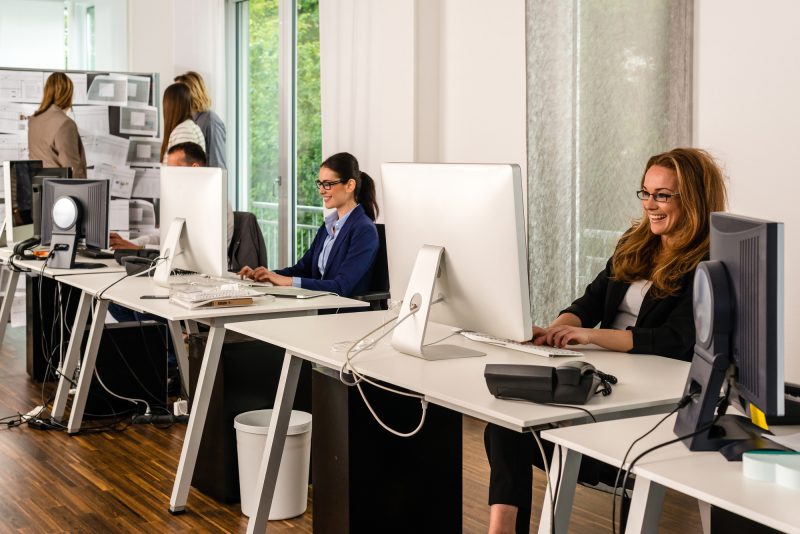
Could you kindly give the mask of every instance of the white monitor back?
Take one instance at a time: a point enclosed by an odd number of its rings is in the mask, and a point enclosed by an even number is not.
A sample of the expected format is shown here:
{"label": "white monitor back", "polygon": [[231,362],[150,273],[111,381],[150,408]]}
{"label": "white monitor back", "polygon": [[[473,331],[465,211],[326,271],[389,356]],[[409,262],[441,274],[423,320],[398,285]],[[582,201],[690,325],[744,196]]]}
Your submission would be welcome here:
{"label": "white monitor back", "polygon": [[178,268],[221,277],[227,270],[227,175],[224,169],[208,167],[185,167],[171,166],[161,168],[160,192],[160,237],[162,245],[162,257],[165,252],[164,248],[172,221],[177,218],[185,219],[185,223],[179,242],[178,250],[174,254],[170,251],[172,269]]}
{"label": "white monitor back", "polygon": [[446,300],[431,307],[431,318],[435,321],[508,339],[523,341],[531,338],[531,315],[529,295],[526,237],[520,166],[507,164],[443,164],[387,163],[382,166],[383,208],[392,299],[403,299],[418,252],[424,244],[445,248],[443,267],[433,294],[434,300],[440,293]]}

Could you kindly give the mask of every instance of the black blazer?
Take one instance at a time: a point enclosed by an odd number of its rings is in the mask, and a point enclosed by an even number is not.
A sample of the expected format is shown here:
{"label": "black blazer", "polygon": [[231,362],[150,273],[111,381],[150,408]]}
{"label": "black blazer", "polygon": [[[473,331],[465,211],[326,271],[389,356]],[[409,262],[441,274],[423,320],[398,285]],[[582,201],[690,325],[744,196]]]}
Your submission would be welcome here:
{"label": "black blazer", "polygon": [[[628,352],[642,354],[654,354],[691,362],[695,340],[695,331],[693,315],[692,294],[694,271],[682,277],[680,291],[675,295],[659,299],[653,298],[651,294],[652,288],[645,296],[635,324],[631,329],[633,336],[633,348]],[[610,328],[617,314],[619,306],[628,290],[630,284],[618,281],[612,279],[612,262],[609,260],[604,271],[600,272],[592,283],[588,285],[583,296],[574,301],[571,306],[559,313],[571,313],[580,318],[583,327],[592,328],[599,323],[601,328]]]}

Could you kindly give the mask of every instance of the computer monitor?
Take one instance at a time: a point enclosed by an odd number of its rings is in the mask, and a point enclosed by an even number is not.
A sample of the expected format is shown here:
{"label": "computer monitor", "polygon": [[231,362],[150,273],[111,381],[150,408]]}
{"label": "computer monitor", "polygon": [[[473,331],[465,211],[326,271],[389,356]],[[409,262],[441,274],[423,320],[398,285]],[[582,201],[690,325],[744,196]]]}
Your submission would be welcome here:
{"label": "computer monitor", "polygon": [[516,164],[445,164],[387,163],[382,166],[383,203],[391,296],[404,299],[392,340],[393,346],[401,352],[428,359],[441,359],[484,354],[457,346],[439,344],[423,346],[428,317],[438,322],[503,338],[519,341],[530,339],[532,334],[525,224],[520,169]]}
{"label": "computer monitor", "polygon": [[41,239],[41,225],[42,219],[41,215],[43,182],[47,178],[60,178],[64,179],[72,177],[72,169],[68,167],[63,168],[41,168],[32,179],[32,213],[33,237],[38,240]]}
{"label": "computer monitor", "polygon": [[3,182],[4,192],[6,241],[9,245],[21,242],[32,237],[34,233],[33,228],[33,210],[32,187],[33,177],[43,168],[42,160],[23,160],[21,161],[4,161],[3,166]]}
{"label": "computer monitor", "polygon": [[160,191],[160,229],[161,257],[165,259],[159,265],[154,276],[156,282],[167,283],[171,270],[177,268],[217,276],[223,276],[227,271],[227,173],[221,168],[169,166],[161,168]]}
{"label": "computer monitor", "polygon": [[724,213],[713,213],[711,217],[710,260],[700,264],[695,275],[693,292],[696,339],[695,351],[684,393],[695,395],[691,403],[679,411],[674,430],[678,437],[707,429],[683,441],[692,450],[720,450],[730,458],[738,458],[743,450],[760,447],[754,437],[754,430],[746,419],[723,415],[711,426],[718,414],[724,414],[726,403],[717,411],[722,386],[727,385],[729,400],[748,412],[752,405],[768,416],[782,416],[784,412],[784,255],[783,224]]}
{"label": "computer monitor", "polygon": [[78,240],[84,237],[87,248],[107,248],[109,236],[109,211],[110,189],[108,180],[68,179],[60,179],[46,178],[43,183],[42,200],[42,245],[50,246],[53,256],[48,265],[58,268],[86,268],[90,266],[103,266],[98,263],[78,264],[74,261]]}

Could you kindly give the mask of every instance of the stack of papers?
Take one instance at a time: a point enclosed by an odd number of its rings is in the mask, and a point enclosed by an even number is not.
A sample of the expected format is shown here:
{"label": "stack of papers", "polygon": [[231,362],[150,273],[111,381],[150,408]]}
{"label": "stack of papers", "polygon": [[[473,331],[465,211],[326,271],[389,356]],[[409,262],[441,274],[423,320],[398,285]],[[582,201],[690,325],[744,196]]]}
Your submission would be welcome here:
{"label": "stack of papers", "polygon": [[217,287],[201,286],[192,286],[178,290],[173,290],[170,294],[169,301],[190,309],[202,307],[224,307],[243,306],[253,304],[253,296],[259,296],[259,292],[246,288],[242,288],[231,285],[222,285]]}

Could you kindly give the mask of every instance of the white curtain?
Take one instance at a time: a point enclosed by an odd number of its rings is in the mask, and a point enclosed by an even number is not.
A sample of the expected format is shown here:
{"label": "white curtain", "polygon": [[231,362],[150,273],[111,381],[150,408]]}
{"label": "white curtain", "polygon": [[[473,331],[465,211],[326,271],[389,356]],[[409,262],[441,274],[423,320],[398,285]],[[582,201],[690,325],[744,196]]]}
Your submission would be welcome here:
{"label": "white curtain", "polygon": [[640,205],[635,196],[646,160],[652,155],[691,142],[692,0],[621,0],[598,2],[587,0],[527,0],[527,40],[529,247],[531,294],[534,322],[545,326],[574,299],[604,266],[621,234],[640,213]]}

